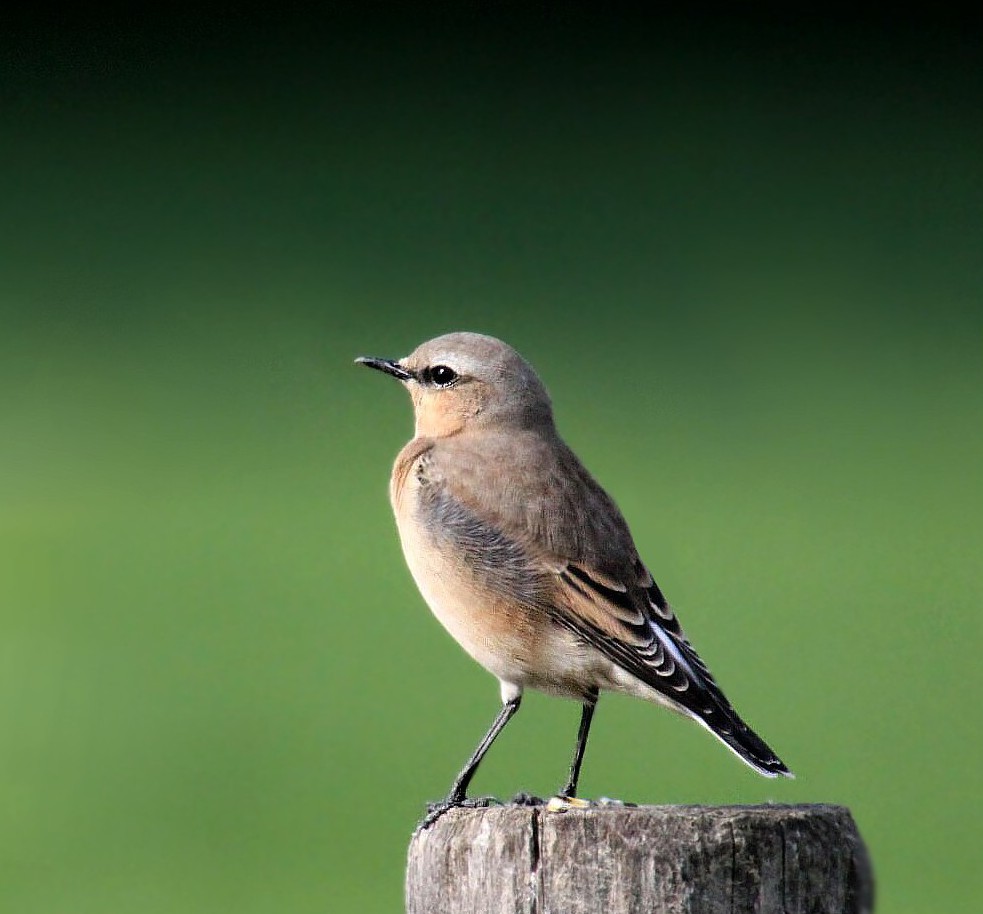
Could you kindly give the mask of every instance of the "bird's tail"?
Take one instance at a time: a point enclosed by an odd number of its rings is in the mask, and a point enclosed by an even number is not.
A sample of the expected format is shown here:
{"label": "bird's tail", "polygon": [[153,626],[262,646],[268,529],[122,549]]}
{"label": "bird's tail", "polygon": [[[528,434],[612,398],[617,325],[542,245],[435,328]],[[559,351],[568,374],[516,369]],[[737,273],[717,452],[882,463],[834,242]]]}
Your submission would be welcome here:
{"label": "bird's tail", "polygon": [[[715,736],[746,764],[763,776],[772,778],[782,776],[794,779],[794,775],[762,738],[749,727],[732,708],[727,701],[708,700],[703,708],[687,708],[688,713]],[[704,694],[705,698],[713,699],[717,697]]]}
{"label": "bird's tail", "polygon": [[[652,614],[649,620],[651,630],[675,662],[672,667],[681,678],[681,686],[669,682],[669,688],[659,688],[658,674],[652,684],[662,693],[708,730],[750,767],[765,777],[795,777],[773,750],[739,716],[716,682],[706,665],[686,638],[665,598],[654,583],[648,593]],[[669,680],[663,675],[664,683]]]}

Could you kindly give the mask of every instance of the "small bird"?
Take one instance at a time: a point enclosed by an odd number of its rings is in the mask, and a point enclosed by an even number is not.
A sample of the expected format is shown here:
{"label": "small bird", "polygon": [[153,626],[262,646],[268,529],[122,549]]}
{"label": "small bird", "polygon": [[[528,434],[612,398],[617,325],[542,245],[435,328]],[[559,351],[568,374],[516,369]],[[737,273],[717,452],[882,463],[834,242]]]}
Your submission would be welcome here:
{"label": "small bird", "polygon": [[502,708],[442,802],[432,806],[424,827],[449,808],[482,803],[467,800],[467,789],[485,753],[517,710],[526,687],[581,702],[582,714],[569,775],[559,797],[575,799],[587,737],[600,691],[607,689],[656,702],[699,722],[754,770],[767,777],[793,775],[766,743],[739,717],[682,631],[673,610],[639,556],[627,524],[617,506],[561,438],[555,427],[550,397],[535,371],[511,346],[490,336],[458,331],[431,339],[402,360],[362,357],[355,361],[393,376],[409,389],[415,412],[415,436],[398,454],[391,477],[390,496],[406,561],[421,594],[437,618],[469,654],[500,681]]}

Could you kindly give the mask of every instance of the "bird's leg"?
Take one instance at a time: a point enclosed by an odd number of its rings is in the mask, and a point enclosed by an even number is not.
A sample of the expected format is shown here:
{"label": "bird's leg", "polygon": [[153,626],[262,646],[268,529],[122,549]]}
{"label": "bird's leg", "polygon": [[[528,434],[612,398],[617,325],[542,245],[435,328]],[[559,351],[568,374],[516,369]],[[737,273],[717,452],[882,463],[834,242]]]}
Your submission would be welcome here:
{"label": "bird's leg", "polygon": [[575,750],[569,773],[569,777],[566,785],[558,796],[568,799],[576,797],[578,782],[584,753],[595,707],[598,699],[598,690],[594,688],[584,701]]}
{"label": "bird's leg", "polygon": [[481,761],[494,741],[518,709],[521,701],[521,696],[516,696],[504,704],[491,726],[477,747],[467,763],[455,780],[447,799],[452,804],[459,805],[465,798],[467,789]]}
{"label": "bird's leg", "polygon": [[425,829],[451,808],[468,805],[483,806],[489,805],[487,800],[468,801],[466,797],[467,789],[481,761],[496,738],[518,709],[521,701],[521,694],[508,701],[504,704],[487,732],[464,767],[456,778],[446,799],[430,805],[427,815],[418,828]]}

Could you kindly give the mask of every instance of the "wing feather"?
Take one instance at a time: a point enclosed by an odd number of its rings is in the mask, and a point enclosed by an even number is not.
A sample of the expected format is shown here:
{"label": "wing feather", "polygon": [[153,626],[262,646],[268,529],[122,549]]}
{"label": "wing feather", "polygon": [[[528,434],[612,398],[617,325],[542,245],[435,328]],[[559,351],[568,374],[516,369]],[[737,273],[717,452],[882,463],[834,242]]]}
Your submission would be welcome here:
{"label": "wing feather", "polygon": [[646,570],[643,579],[651,582],[647,587],[628,585],[624,590],[614,589],[595,579],[580,565],[569,565],[559,573],[563,596],[556,601],[559,611],[556,618],[622,668],[673,702],[701,723],[749,765],[767,776],[788,775],[788,770],[773,751],[737,714],[704,663],[685,636],[671,608]]}

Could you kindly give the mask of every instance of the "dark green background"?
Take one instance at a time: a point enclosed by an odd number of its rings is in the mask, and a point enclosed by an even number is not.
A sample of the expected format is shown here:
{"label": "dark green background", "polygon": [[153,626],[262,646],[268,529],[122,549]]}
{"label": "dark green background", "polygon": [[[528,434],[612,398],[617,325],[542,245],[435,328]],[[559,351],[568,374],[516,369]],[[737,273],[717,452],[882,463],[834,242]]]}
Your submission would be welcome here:
{"label": "dark green background", "polygon": [[[654,803],[831,801],[850,805],[874,855],[883,913],[974,911],[983,888],[979,863],[983,408],[983,82],[978,32],[966,22],[823,20],[754,14],[644,22],[549,11],[513,16],[463,6],[440,14],[244,18],[172,10],[140,23],[125,15],[10,23],[2,30],[0,209],[0,908],[20,914],[399,911],[404,847],[425,801],[440,796],[498,707],[497,684],[465,657],[430,617],[404,568],[385,494],[391,460],[412,430],[408,400],[398,386],[350,364],[356,354],[399,356],[436,333],[467,328],[505,337],[536,365],[553,393],[560,429],[624,509],[641,551],[733,701],[800,775],[790,783],[760,780],[701,730],[636,700],[603,699],[581,782],[585,793]],[[533,695],[489,757],[474,787],[499,794],[555,791],[564,776],[579,713],[575,705]]]}

